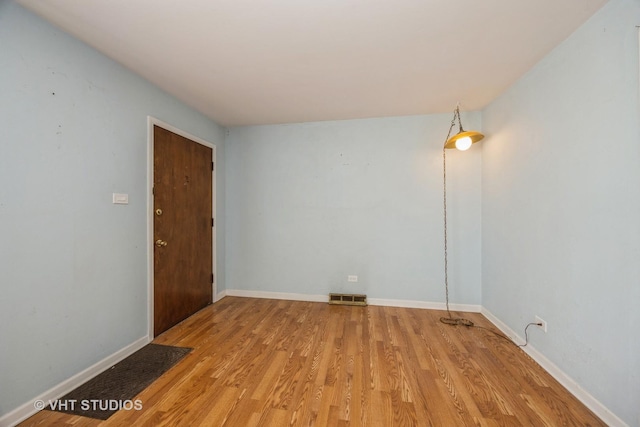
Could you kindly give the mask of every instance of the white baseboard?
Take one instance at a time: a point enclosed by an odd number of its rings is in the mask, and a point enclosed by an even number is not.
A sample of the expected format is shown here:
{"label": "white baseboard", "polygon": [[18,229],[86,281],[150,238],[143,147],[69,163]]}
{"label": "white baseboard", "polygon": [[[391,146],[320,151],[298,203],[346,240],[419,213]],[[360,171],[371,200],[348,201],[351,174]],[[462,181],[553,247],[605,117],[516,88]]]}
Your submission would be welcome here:
{"label": "white baseboard", "polygon": [[[439,302],[432,302],[408,300],[378,299],[379,298],[367,298],[368,305],[385,306],[408,308],[414,308],[438,310],[446,310],[446,304]],[[475,312],[477,313],[481,311],[481,305],[465,304],[449,304],[450,310],[465,312]]]}
{"label": "white baseboard", "polygon": [[274,299],[299,301],[316,302],[328,302],[328,295],[296,294],[298,293],[285,293],[264,291],[242,290],[227,289],[225,295],[228,296],[246,297],[253,298]]}
{"label": "white baseboard", "polygon": [[[609,426],[614,427],[629,427],[626,423],[618,417],[605,406],[585,390],[574,380],[530,344],[522,348],[523,350],[572,394],[599,417],[603,421]],[[494,315],[486,308],[482,307],[481,313],[505,334],[518,343],[524,343],[525,339],[520,336]]]}
{"label": "white baseboard", "polygon": [[[264,291],[240,290],[229,289],[220,293],[218,300],[224,296],[231,296],[257,298],[274,299],[315,302],[328,302],[328,295],[303,294],[293,293],[284,293]],[[410,308],[417,308],[441,310],[446,310],[445,303],[420,301],[367,298],[368,305]],[[469,312],[481,312],[481,306],[468,304],[450,304],[450,310]]]}
{"label": "white baseboard", "polygon": [[42,401],[46,402],[57,399],[63,396],[115,364],[124,359],[150,342],[150,338],[146,336],[137,340],[93,365],[73,376],[65,380],[31,400],[1,417],[0,420],[0,427],[7,427],[14,426],[35,414],[39,411],[34,406],[34,402],[38,401]]}
{"label": "white baseboard", "polygon": [[213,302],[216,302],[220,300],[226,296],[227,296],[227,291],[225,290],[222,291],[216,294],[215,298]]}

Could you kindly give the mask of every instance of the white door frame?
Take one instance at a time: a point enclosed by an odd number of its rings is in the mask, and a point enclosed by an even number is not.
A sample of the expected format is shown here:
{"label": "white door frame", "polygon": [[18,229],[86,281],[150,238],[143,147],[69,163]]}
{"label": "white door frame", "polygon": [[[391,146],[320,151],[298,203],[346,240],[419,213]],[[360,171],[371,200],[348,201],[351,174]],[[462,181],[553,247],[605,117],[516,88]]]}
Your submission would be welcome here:
{"label": "white door frame", "polygon": [[[212,162],[216,163],[216,146],[212,143],[197,137],[151,116],[147,116],[148,131],[147,146],[147,256],[148,263],[147,268],[148,283],[147,288],[148,312],[148,336],[151,341],[154,337],[154,248],[153,244],[154,240],[154,214],[153,210],[154,204],[153,194],[154,150],[154,125],[156,125],[212,149]],[[215,225],[212,229],[212,270],[214,277],[212,285],[212,302],[216,302],[217,294],[216,253],[216,229]],[[214,167],[212,174],[212,215],[215,220],[216,217],[216,168]]]}

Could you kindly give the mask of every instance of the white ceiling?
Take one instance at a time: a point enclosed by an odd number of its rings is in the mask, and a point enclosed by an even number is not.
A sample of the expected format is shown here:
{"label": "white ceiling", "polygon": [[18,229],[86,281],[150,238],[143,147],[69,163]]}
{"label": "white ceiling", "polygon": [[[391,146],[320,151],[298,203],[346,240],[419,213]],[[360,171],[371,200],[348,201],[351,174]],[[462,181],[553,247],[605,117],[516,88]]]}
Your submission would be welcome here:
{"label": "white ceiling", "polygon": [[608,0],[83,0],[19,0],[23,5],[154,83],[224,126],[285,123],[452,112],[459,100],[462,110],[478,110],[487,105],[599,9]]}

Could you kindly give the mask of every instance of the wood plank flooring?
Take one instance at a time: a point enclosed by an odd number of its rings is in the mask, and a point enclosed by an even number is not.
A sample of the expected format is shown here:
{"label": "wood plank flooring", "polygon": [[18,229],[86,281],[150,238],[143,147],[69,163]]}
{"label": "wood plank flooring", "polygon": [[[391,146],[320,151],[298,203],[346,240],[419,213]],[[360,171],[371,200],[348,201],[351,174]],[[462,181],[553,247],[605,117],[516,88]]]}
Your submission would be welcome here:
{"label": "wood plank flooring", "polygon": [[[441,311],[373,306],[363,307],[337,306],[320,303],[227,297],[192,316],[155,339],[154,343],[191,347],[194,351],[135,398],[142,400],[143,410],[121,410],[105,421],[63,414],[44,410],[23,422],[20,426],[123,426],[344,426],[599,426],[604,424],[518,347],[486,330],[440,324]],[[479,314],[465,313],[476,325],[497,330],[486,318]]]}

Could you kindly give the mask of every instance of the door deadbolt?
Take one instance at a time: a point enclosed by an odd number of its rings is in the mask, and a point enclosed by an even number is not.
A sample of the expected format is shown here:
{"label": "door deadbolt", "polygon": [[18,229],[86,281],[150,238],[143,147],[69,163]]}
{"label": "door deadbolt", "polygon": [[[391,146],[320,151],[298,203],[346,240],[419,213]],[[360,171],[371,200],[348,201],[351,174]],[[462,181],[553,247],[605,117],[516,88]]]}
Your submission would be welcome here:
{"label": "door deadbolt", "polygon": [[163,213],[163,211],[162,210],[158,208],[158,209],[155,210],[155,212],[157,216],[161,216]]}
{"label": "door deadbolt", "polygon": [[158,247],[166,247],[168,243],[167,242],[160,239],[158,239],[157,241],[156,239],[155,245]]}

